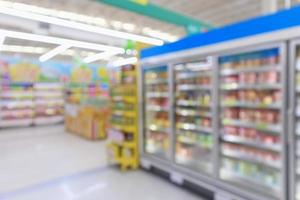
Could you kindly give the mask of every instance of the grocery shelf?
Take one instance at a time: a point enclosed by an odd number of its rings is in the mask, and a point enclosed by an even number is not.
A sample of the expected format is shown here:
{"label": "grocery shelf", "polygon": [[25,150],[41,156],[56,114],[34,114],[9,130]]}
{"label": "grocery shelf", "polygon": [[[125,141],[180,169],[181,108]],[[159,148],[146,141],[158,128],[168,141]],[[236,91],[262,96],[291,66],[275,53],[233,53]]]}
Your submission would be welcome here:
{"label": "grocery shelf", "polygon": [[153,105],[147,105],[146,108],[147,111],[162,112],[168,112],[169,108],[165,106]]}
{"label": "grocery shelf", "polygon": [[281,109],[282,102],[271,103],[265,104],[267,103],[254,103],[248,102],[236,101],[232,101],[228,102],[224,101],[225,102],[221,102],[221,106],[224,107],[240,107],[245,108],[262,109]]}
{"label": "grocery shelf", "polygon": [[177,135],[177,142],[182,143],[189,145],[196,146],[206,150],[212,150],[212,149],[211,145],[210,147],[205,146],[201,144],[199,144],[199,142],[193,140],[186,136],[181,135]]}
{"label": "grocery shelf", "polygon": [[194,124],[187,123],[184,123],[179,125],[178,124],[177,128],[183,130],[191,131],[200,132],[213,133],[212,129],[208,127],[204,127]]}
{"label": "grocery shelf", "polygon": [[189,107],[187,106],[196,107],[202,107],[206,108],[211,107],[211,104],[205,104],[194,101],[184,100],[178,100],[177,102],[176,100],[176,105],[180,106],[184,106]]}
{"label": "grocery shelf", "polygon": [[187,79],[193,78],[202,77],[212,76],[212,72],[210,71],[206,71],[208,72],[192,72],[194,73],[188,72],[181,72],[176,75],[176,79],[178,80]]}
{"label": "grocery shelf", "polygon": [[281,70],[281,66],[275,65],[265,65],[263,66],[253,66],[245,68],[238,69],[234,69],[234,67],[232,67],[228,69],[222,69],[220,72],[221,75],[223,76],[236,75],[242,73],[253,72],[257,72],[261,73],[262,72],[275,71],[279,71]]}
{"label": "grocery shelf", "polygon": [[254,147],[260,149],[272,151],[276,152],[280,152],[282,148],[280,145],[274,144],[263,143],[259,141],[252,141],[246,138],[241,137],[237,136],[228,135],[224,135],[221,137],[223,141],[231,143],[242,144],[247,146]]}
{"label": "grocery shelf", "polygon": [[169,93],[167,92],[147,92],[146,97],[149,98],[167,98],[169,95]]}
{"label": "grocery shelf", "polygon": [[240,127],[247,128],[252,128],[263,131],[269,132],[280,133],[281,129],[281,128],[280,124],[276,125],[260,122],[255,122],[257,123],[244,121],[239,120],[227,119],[223,119],[222,122],[223,125],[228,125]]}
{"label": "grocery shelf", "polygon": [[149,127],[147,129],[151,131],[158,132],[169,133],[170,130],[167,128],[153,124],[150,124],[146,127]]}
{"label": "grocery shelf", "polygon": [[169,82],[165,79],[156,79],[154,80],[150,80],[146,81],[146,85],[153,85],[162,84],[166,84]]}
{"label": "grocery shelf", "polygon": [[[220,174],[221,178],[227,181],[233,182],[236,184],[243,185],[247,185],[249,186],[254,185],[259,187],[261,191],[259,192],[265,193],[267,190],[271,195],[277,194],[280,188],[277,187],[271,184],[267,186],[260,181],[255,179],[250,176],[246,176],[238,173],[235,173],[225,169],[221,169],[220,172]],[[247,189],[249,189],[248,187]]]}
{"label": "grocery shelf", "polygon": [[282,85],[278,83],[262,84],[245,84],[238,83],[234,84],[223,84],[221,85],[221,89],[225,91],[236,90],[246,89],[263,90],[277,90],[281,89]]}
{"label": "grocery shelf", "polygon": [[184,84],[186,85],[181,85],[177,86],[177,90],[179,91],[183,91],[198,90],[211,90],[212,87],[209,85],[192,85]]}
{"label": "grocery shelf", "polygon": [[248,161],[246,162],[254,163],[265,166],[271,168],[275,169],[280,170],[282,166],[282,164],[280,161],[276,162],[268,160],[258,158],[257,156],[247,155],[246,154],[237,152],[238,151],[228,150],[223,148],[221,153],[222,153],[223,156],[239,160]]}
{"label": "grocery shelf", "polygon": [[190,109],[183,109],[179,108],[181,109],[176,109],[176,114],[178,115],[185,116],[206,117],[212,117],[212,116],[211,112],[207,111],[197,111]]}
{"label": "grocery shelf", "polygon": [[33,119],[29,119],[25,118],[27,119],[13,119],[7,120],[1,119],[0,122],[0,127],[14,127],[29,126],[33,124]]}

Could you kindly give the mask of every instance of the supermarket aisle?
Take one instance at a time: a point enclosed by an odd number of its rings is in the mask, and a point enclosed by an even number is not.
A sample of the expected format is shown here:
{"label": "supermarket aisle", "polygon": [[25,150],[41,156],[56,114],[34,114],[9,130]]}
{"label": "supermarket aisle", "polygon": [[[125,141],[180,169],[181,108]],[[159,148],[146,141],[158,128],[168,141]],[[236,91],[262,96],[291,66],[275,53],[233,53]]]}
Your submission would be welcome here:
{"label": "supermarket aisle", "polygon": [[0,200],[44,200],[77,199],[81,200],[106,199],[130,199],[134,200],[143,199],[147,200],[166,199],[179,200],[184,199],[191,200],[200,198],[186,191],[176,187],[164,180],[142,171],[136,171],[125,173],[121,173],[117,169],[106,166],[105,149],[105,142],[91,142],[69,134],[64,133],[63,126],[55,126],[53,127],[43,127],[20,129],[0,130]]}

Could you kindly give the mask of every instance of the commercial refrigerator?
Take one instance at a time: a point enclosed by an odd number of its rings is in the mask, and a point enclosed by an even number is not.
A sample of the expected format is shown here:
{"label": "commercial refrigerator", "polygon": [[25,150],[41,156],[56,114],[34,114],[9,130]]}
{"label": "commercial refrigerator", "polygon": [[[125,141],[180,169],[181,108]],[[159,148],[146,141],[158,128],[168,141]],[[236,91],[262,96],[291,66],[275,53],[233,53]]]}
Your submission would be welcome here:
{"label": "commercial refrigerator", "polygon": [[[280,200],[287,200],[287,125],[287,86],[286,43],[273,43],[263,45],[241,46],[227,50],[218,50],[204,60],[201,55],[178,59],[162,66],[143,66],[141,80],[143,86],[141,92],[143,99],[142,135],[143,143],[142,161],[149,159],[144,159],[144,153],[161,159],[150,159],[157,167],[162,167],[161,163],[165,160],[166,169],[172,173],[177,172],[189,180],[197,179],[212,185],[211,189],[218,195],[219,190],[229,191],[241,197],[229,199],[241,199]],[[167,113],[159,115],[162,117],[161,123],[166,122],[162,130],[148,121],[161,112]],[[166,75],[162,77],[157,74],[162,72]],[[154,85],[159,85],[160,89],[155,89]],[[151,99],[161,99],[155,101]],[[154,145],[156,140],[158,145]]]}
{"label": "commercial refrigerator", "polygon": [[219,64],[219,125],[220,147],[220,162],[219,177],[222,182],[238,188],[242,191],[262,196],[265,199],[276,199],[285,200],[287,192],[287,158],[286,154],[287,149],[286,145],[287,139],[286,123],[287,109],[287,88],[286,45],[283,43],[274,44],[244,48],[239,48],[220,54],[218,60]]}

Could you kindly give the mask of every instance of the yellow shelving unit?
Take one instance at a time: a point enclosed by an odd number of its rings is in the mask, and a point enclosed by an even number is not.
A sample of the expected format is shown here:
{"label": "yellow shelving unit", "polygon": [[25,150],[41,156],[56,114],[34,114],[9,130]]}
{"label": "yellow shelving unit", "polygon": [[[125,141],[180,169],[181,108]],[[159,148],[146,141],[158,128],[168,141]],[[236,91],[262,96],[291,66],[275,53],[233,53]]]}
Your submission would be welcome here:
{"label": "yellow shelving unit", "polygon": [[111,88],[112,106],[111,104],[112,111],[110,124],[110,128],[108,130],[108,142],[107,146],[108,154],[108,159],[109,163],[114,164],[118,164],[123,172],[129,169],[134,169],[138,168],[139,164],[138,145],[138,113],[137,84],[137,67],[133,65],[120,66],[122,67],[112,69],[113,78],[111,78]]}

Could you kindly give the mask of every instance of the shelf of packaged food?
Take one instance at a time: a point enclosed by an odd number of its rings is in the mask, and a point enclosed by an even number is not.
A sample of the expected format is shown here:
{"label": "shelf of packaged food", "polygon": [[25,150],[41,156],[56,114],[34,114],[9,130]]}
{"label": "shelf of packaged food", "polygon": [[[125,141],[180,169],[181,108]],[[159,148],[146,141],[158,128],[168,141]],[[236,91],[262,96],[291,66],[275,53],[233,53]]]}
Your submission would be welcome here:
{"label": "shelf of packaged food", "polygon": [[240,127],[245,128],[252,128],[263,131],[269,132],[280,133],[281,129],[281,128],[280,124],[269,124],[261,122],[250,122],[238,120],[230,119],[223,119],[222,122],[223,125],[227,125]]}
{"label": "shelf of packaged food", "polygon": [[209,127],[205,127],[198,125],[190,123],[178,123],[176,126],[177,129],[185,130],[189,131],[202,132],[213,133],[212,130],[213,129]]}
{"label": "shelf of packaged food", "polygon": [[237,172],[234,172],[230,170],[227,170],[223,168],[223,169],[220,170],[220,178],[231,182],[235,182],[236,184],[243,185],[252,185],[254,184],[258,186],[263,191],[270,191],[270,188],[274,190],[274,191],[278,191],[280,190],[279,185],[277,188],[275,185],[269,184],[268,185],[264,184],[261,180],[255,179],[255,176],[246,176]]}
{"label": "shelf of packaged food", "polygon": [[4,98],[20,98],[20,100],[25,99],[32,99],[34,97],[34,93],[33,92],[23,91],[12,91],[6,92],[8,91],[3,92],[2,90],[1,97]]}
{"label": "shelf of packaged food", "polygon": [[267,166],[267,167],[279,170],[281,169],[281,161],[278,161],[278,162],[265,159],[257,157],[258,156],[251,155],[247,155],[244,153],[243,153],[236,151],[226,149],[223,147],[221,151],[222,156],[223,156],[239,160],[246,161],[250,163],[255,163],[260,165]]}
{"label": "shelf of packaged food", "polygon": [[41,106],[45,105],[58,106],[63,106],[64,104],[65,103],[63,98],[61,99],[38,99],[34,100],[35,105]]}
{"label": "shelf of packaged food", "polygon": [[149,124],[147,127],[147,129],[154,132],[169,133],[170,131],[170,129],[159,125],[153,124]]}
{"label": "shelf of packaged food", "polygon": [[43,98],[47,99],[49,98],[53,99],[54,97],[54,99],[63,98],[64,96],[63,92],[59,91],[39,91],[37,92],[38,91],[34,92],[34,97],[39,98]]}
{"label": "shelf of packaged food", "polygon": [[269,103],[253,103],[249,102],[235,101],[223,101],[225,102],[221,102],[221,106],[224,107],[240,107],[245,108],[262,109],[281,109],[281,102]]}
{"label": "shelf of packaged food", "polygon": [[183,72],[179,73],[176,75],[176,79],[179,80],[194,78],[203,77],[209,77],[213,74],[211,73],[213,72],[209,71],[204,72],[206,71],[202,72]]}
{"label": "shelf of packaged food", "polygon": [[12,109],[23,108],[30,107],[30,108],[34,107],[35,104],[33,100],[26,100],[22,101],[16,100],[1,100],[0,102],[0,106],[1,106],[3,110],[3,108]]}
{"label": "shelf of packaged food", "polygon": [[221,89],[225,91],[236,90],[252,89],[257,90],[278,90],[282,88],[282,85],[279,83],[275,83],[257,84],[250,84],[234,83],[230,83],[228,84],[221,84]]}
{"label": "shelf of packaged food", "polygon": [[210,112],[204,111],[197,111],[190,109],[176,109],[176,113],[177,115],[191,117],[189,116],[194,117],[192,116],[197,117],[212,117],[212,114]]}
{"label": "shelf of packaged food", "polygon": [[128,111],[114,110],[113,113],[114,115],[127,117],[132,118],[136,116],[136,114],[134,110]]}
{"label": "shelf of packaged food", "polygon": [[20,115],[33,115],[34,113],[35,112],[31,109],[12,109],[8,110],[2,110],[0,111],[0,115],[1,117],[11,115],[17,116]]}
{"label": "shelf of packaged food", "polygon": [[168,98],[169,97],[169,93],[167,92],[147,92],[146,95],[147,98]]}
{"label": "shelf of packaged food", "polygon": [[132,102],[136,102],[136,97],[134,96],[114,96],[111,98],[115,101],[121,101]]}
{"label": "shelf of packaged food", "polygon": [[211,107],[211,104],[206,104],[198,102],[195,100],[179,100],[175,102],[177,103],[176,104],[177,106],[194,107],[205,107],[203,108]]}
{"label": "shelf of packaged food", "polygon": [[234,69],[234,67],[226,69],[221,70],[220,74],[223,76],[236,75],[240,74],[241,73],[256,72],[260,73],[263,72],[276,71],[280,71],[281,69],[281,67],[277,65],[267,65],[263,66],[259,66],[236,69]]}
{"label": "shelf of packaged food", "polygon": [[46,91],[57,91],[64,90],[64,89],[63,85],[59,84],[35,84],[34,87],[35,90]]}
{"label": "shelf of packaged food", "polygon": [[212,146],[206,146],[202,144],[199,143],[199,141],[197,141],[188,137],[189,136],[177,135],[177,137],[176,141],[180,143],[182,143],[188,145],[196,146],[202,148],[200,149],[211,150],[212,148]]}
{"label": "shelf of packaged food", "polygon": [[162,112],[168,112],[169,110],[169,108],[165,106],[155,105],[147,105],[146,108],[147,111]]}
{"label": "shelf of packaged food", "polygon": [[121,125],[114,122],[110,122],[113,124],[113,128],[120,131],[128,132],[132,132],[136,131],[136,127],[133,125]]}
{"label": "shelf of packaged food", "polygon": [[177,87],[177,91],[186,91],[197,90],[201,90],[210,91],[212,87],[211,85],[195,85],[185,84],[181,84],[183,85],[178,85]]}
{"label": "shelf of packaged food", "polygon": [[230,143],[241,144],[252,147],[260,149],[272,151],[276,152],[280,152],[281,151],[281,147],[280,144],[265,143],[258,141],[252,141],[249,139],[238,136],[228,135],[224,135],[220,138],[222,138],[222,140]]}
{"label": "shelf of packaged food", "polygon": [[0,127],[12,127],[25,126],[29,126],[33,124],[33,119],[23,118],[25,119],[11,119],[7,120],[3,119],[0,120]]}
{"label": "shelf of packaged food", "polygon": [[154,80],[148,80],[146,81],[146,85],[152,85],[167,84],[168,82],[168,80],[166,79],[156,79]]}

